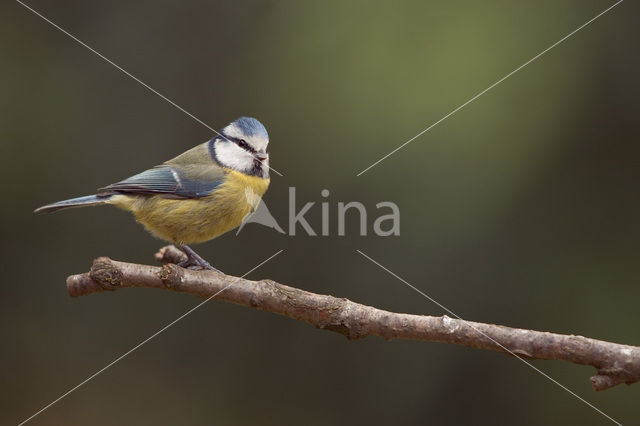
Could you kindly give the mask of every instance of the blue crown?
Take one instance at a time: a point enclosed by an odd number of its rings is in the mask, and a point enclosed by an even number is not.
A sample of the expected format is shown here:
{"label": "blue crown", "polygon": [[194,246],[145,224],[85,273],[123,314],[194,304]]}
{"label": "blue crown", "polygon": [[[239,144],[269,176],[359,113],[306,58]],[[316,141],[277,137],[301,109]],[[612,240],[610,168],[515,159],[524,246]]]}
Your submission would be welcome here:
{"label": "blue crown", "polygon": [[256,136],[261,137],[268,139],[268,134],[264,126],[257,119],[249,117],[241,117],[234,121],[234,122],[242,131],[245,134],[250,137]]}

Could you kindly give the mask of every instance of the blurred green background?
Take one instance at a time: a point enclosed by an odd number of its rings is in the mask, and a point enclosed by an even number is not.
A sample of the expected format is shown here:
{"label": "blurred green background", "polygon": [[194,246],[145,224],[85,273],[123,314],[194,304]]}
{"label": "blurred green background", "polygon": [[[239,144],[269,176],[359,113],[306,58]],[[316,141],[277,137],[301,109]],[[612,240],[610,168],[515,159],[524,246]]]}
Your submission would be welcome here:
{"label": "blurred green background", "polygon": [[[441,316],[442,310],[354,252],[362,250],[464,318],[519,327],[576,334],[638,346],[640,196],[638,7],[627,1],[359,178],[357,173],[613,3],[602,1],[297,2],[293,1],[179,2],[32,1],[28,4],[212,126],[219,129],[242,114],[259,118],[270,132],[272,165],[286,176],[274,175],[265,201],[282,226],[287,226],[288,187],[296,186],[298,203],[321,201],[320,190],[328,189],[334,227],[338,201],[362,201],[375,219],[377,201],[396,201],[401,211],[400,237],[361,237],[352,216],[345,237],[286,236],[255,224],[195,248],[226,273],[240,275],[282,248],[285,252],[249,277],[269,278],[311,291],[332,294],[393,311]],[[4,199],[1,217],[3,270],[0,422],[17,424],[199,302],[195,297],[147,289],[130,289],[71,300],[65,290],[66,275],[86,271],[96,256],[149,264],[161,242],[150,237],[126,214],[113,208],[78,209],[49,216],[32,215],[38,205],[87,193],[168,159],[213,136],[210,131],[147,90],[15,2],[6,1],[1,9],[0,126]],[[442,344],[368,338],[355,342],[283,317],[212,301],[34,419],[32,424],[391,424],[609,424],[602,416],[515,359],[503,355]],[[533,364],[624,424],[637,421],[640,384],[593,393],[588,380],[594,369],[549,360]],[[307,218],[320,230],[320,207],[316,204]]]}

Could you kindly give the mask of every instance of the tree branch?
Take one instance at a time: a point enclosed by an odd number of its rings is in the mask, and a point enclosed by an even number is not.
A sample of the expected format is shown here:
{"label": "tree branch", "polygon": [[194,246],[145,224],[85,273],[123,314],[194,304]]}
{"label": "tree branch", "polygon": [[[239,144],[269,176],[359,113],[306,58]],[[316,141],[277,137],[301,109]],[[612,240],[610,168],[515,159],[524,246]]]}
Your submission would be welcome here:
{"label": "tree branch", "polygon": [[590,379],[595,391],[604,390],[622,383],[631,384],[640,380],[640,347],[613,343],[572,335],[566,335],[467,321],[446,316],[438,317],[395,313],[356,303],[344,298],[315,294],[268,280],[252,281],[212,271],[193,271],[174,265],[184,259],[184,254],[173,246],[166,246],[156,254],[156,259],[164,263],[162,267],[135,264],[116,261],[103,257],[95,259],[90,272],[67,277],[67,290],[74,297],[126,287],[146,287],[171,290],[207,298],[224,289],[216,299],[278,314],[309,323],[315,327],[339,333],[352,340],[375,334],[387,340],[404,339],[451,343],[464,346],[513,354],[526,359],[562,360],[595,367],[598,373]]}

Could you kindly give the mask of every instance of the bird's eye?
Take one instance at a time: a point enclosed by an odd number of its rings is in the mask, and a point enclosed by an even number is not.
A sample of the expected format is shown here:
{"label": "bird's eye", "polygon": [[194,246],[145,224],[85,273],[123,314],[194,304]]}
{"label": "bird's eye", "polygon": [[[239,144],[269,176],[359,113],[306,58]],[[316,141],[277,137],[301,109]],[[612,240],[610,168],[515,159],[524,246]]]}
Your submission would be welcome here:
{"label": "bird's eye", "polygon": [[237,141],[239,146],[245,149],[250,151],[252,150],[248,143],[243,139],[238,139]]}

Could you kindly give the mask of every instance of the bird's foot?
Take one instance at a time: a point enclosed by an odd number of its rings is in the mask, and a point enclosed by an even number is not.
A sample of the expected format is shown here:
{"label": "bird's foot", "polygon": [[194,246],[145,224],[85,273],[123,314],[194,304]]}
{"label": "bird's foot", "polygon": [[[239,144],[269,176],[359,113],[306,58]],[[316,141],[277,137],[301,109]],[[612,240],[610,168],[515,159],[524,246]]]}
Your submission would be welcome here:
{"label": "bird's foot", "polygon": [[187,255],[187,259],[185,261],[178,263],[178,266],[192,270],[211,270],[221,272],[200,256],[192,249],[186,245],[181,245],[180,247],[183,252]]}

